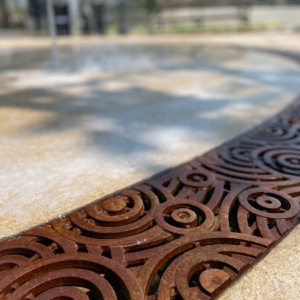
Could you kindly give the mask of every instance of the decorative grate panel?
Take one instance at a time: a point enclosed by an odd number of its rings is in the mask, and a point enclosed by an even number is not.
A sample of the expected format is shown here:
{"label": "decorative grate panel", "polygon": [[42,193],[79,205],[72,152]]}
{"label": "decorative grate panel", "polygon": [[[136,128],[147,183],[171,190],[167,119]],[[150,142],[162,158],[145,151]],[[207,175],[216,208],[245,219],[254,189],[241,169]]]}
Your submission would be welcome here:
{"label": "decorative grate panel", "polygon": [[43,300],[56,299],[93,300],[97,299],[114,300],[163,300],[176,299],[199,300],[213,299],[272,247],[299,221],[300,181],[300,104],[298,100],[277,116],[242,136],[184,165],[111,196],[99,200],[68,215],[27,231],[0,244],[0,300],[13,299]]}

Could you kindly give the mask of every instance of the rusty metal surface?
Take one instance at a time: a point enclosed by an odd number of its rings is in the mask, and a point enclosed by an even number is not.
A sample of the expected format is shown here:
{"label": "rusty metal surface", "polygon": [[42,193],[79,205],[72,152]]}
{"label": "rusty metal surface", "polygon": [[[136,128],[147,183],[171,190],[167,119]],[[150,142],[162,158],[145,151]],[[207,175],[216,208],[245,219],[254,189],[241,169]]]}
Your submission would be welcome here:
{"label": "rusty metal surface", "polygon": [[61,299],[112,299],[150,300],[185,299],[213,299],[273,246],[299,221],[300,181],[300,100],[277,116],[242,136],[182,166],[132,187],[113,196],[104,198],[86,207],[4,241],[0,245],[0,299],[28,299],[32,300]]}

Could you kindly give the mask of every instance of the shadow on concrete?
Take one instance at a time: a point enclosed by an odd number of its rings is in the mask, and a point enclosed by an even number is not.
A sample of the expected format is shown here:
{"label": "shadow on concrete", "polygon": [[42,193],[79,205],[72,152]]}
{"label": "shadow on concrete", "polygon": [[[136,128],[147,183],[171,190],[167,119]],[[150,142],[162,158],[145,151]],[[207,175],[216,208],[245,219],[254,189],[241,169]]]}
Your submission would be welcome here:
{"label": "shadow on concrete", "polygon": [[[246,88],[261,87],[270,87],[269,92],[264,91],[241,97],[247,101],[241,101],[239,105],[246,105],[248,109],[254,113],[258,111],[263,103],[265,108],[276,105],[275,98],[288,92],[299,93],[300,72],[283,67],[263,68],[263,59],[258,52],[242,51],[247,60],[261,61],[262,65],[257,65],[250,69],[236,68],[230,64],[235,58],[234,53],[223,49],[217,50],[226,52],[223,56],[211,54],[210,61],[206,60],[210,47],[204,51],[200,46],[193,46],[192,50],[183,54],[194,53],[192,57],[180,62],[182,52],[173,51],[175,57],[180,54],[180,59],[171,63],[162,63],[159,59],[155,65],[158,69],[171,74],[180,70],[198,71],[210,73],[215,72],[226,78],[238,78],[218,87],[218,96],[208,97],[204,95],[175,95],[171,93],[161,92],[143,88],[139,86],[106,91],[103,87],[105,79],[98,80],[94,79],[77,83],[57,83],[56,87],[30,88],[23,90],[14,90],[0,97],[0,107],[6,107],[28,110],[47,112],[49,116],[44,120],[28,128],[21,129],[17,134],[30,135],[52,133],[79,129],[84,133],[79,141],[80,145],[87,145],[99,151],[125,157],[129,154],[136,154],[159,149],[155,142],[155,132],[166,132],[166,135],[173,135],[172,140],[179,133],[178,137],[186,136],[196,140],[207,139],[214,141],[223,140],[227,130],[234,127],[249,129],[249,121],[240,117],[222,113],[233,108],[239,100],[237,95]],[[81,86],[88,90],[82,97],[62,91],[65,89],[80,88]],[[113,77],[119,80],[126,79],[129,73],[121,72]],[[36,68],[43,56],[38,50],[35,57],[39,58],[37,64],[29,67]],[[135,74],[152,74],[151,68],[143,71],[139,69]],[[161,59],[165,57],[169,48],[163,48]],[[67,68],[68,63],[62,70],[71,72],[73,68]],[[140,52],[141,48],[137,49],[131,55]],[[127,54],[133,49],[128,47]],[[166,136],[166,144],[170,142]],[[201,48],[196,54],[195,49]],[[202,57],[197,57],[202,54],[207,53]],[[17,64],[16,69],[21,66]]]}

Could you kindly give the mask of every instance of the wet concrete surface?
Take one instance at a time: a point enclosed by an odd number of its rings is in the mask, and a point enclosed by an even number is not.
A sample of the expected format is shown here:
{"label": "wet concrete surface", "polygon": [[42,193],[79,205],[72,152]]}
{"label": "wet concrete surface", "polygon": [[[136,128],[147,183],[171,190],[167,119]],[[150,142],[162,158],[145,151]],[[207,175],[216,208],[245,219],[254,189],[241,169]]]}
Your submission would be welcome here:
{"label": "wet concrete surface", "polygon": [[[244,132],[279,111],[299,94],[300,69],[294,62],[276,55],[256,50],[242,50],[227,43],[209,44],[192,41],[188,42],[157,43],[151,38],[148,43],[144,40],[140,43],[121,40],[103,41],[97,39],[76,40],[63,40],[60,45],[61,64],[58,69],[52,69],[48,41],[36,40],[30,45],[30,38],[22,49],[14,39],[6,39],[0,50],[0,143],[1,147],[0,160],[1,167],[0,174],[0,236],[5,237],[46,221],[164,170],[187,161]],[[257,291],[246,293],[241,285],[232,289],[220,299],[261,299]],[[254,272],[253,276],[264,276]]]}

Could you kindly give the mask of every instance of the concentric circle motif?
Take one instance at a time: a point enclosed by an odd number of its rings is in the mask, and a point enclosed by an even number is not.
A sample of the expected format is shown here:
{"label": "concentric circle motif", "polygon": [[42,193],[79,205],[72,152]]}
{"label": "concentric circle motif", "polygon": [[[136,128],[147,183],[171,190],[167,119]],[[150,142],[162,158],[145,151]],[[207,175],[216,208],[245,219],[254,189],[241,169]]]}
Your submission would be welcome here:
{"label": "concentric circle motif", "polygon": [[251,140],[252,142],[261,144],[261,145],[273,143],[275,144],[290,143],[300,139],[299,138],[297,134],[297,127],[292,125],[286,125],[278,123],[279,122],[273,123],[273,122],[268,124],[260,126],[259,127],[254,129],[247,134],[246,133],[245,139]]}
{"label": "concentric circle motif", "polygon": [[192,234],[204,231],[208,231],[214,226],[215,220],[213,212],[206,206],[202,204],[189,201],[190,200],[181,200],[177,201],[173,201],[167,202],[161,204],[155,209],[154,214],[154,218],[158,225],[170,232],[178,234]]}
{"label": "concentric circle motif", "polygon": [[179,179],[182,183],[188,186],[196,188],[205,188],[209,187],[213,185],[215,181],[215,177],[212,172],[210,172],[204,169],[200,169],[202,170],[196,170],[184,172],[180,174]]}
{"label": "concentric circle motif", "polygon": [[[163,273],[159,286],[156,300],[169,300],[174,299],[171,291],[176,290],[176,296],[181,299],[189,300],[208,299],[215,297],[227,286],[231,283],[234,278],[246,268],[248,264],[252,262],[256,257],[258,258],[263,252],[262,248],[227,244],[226,239],[220,239],[220,244],[215,240],[213,245],[204,245],[184,252],[171,262]],[[246,239],[250,235],[243,235]],[[235,240],[234,234],[231,241]],[[178,248],[180,244],[176,240]],[[212,233],[212,236],[217,233]],[[156,257],[152,259],[157,259]]]}
{"label": "concentric circle motif", "polygon": [[143,209],[143,203],[142,199],[133,193],[131,197],[120,195],[116,197],[109,199],[105,200],[97,205],[87,209],[87,222],[89,216],[96,220],[103,226],[110,226],[108,227],[116,226],[121,224],[126,225],[139,218],[140,214]]}
{"label": "concentric circle motif", "polygon": [[124,199],[121,199],[113,198],[111,199],[105,200],[102,205],[103,209],[107,214],[108,215],[120,215],[126,213],[127,203]]}
{"label": "concentric circle motif", "polygon": [[151,190],[148,185],[141,185],[133,189],[128,190],[118,195],[111,198],[105,199],[96,204],[93,204],[79,211],[75,212],[64,218],[53,220],[53,226],[56,231],[66,238],[73,241],[81,244],[85,244],[97,246],[109,246],[134,243],[144,239],[157,233],[162,230],[160,228],[153,226],[153,212],[156,206],[159,205],[159,199]]}
{"label": "concentric circle motif", "polygon": [[239,195],[239,202],[245,209],[254,214],[260,216],[273,219],[290,219],[294,217],[298,214],[300,210],[298,202],[291,197],[281,192],[270,189],[258,188],[250,189],[243,192]]}
{"label": "concentric circle motif", "polygon": [[261,168],[269,172],[276,174],[280,174],[284,177],[300,179],[300,146],[266,146],[268,147],[263,147],[253,151],[252,156],[256,164]]}
{"label": "concentric circle motif", "polygon": [[[90,206],[83,211],[70,214],[70,220],[88,236],[95,236],[103,238],[114,236],[114,238],[119,237],[125,237],[139,232],[151,226],[153,219],[152,213],[155,207],[158,203],[158,200],[153,198],[147,197],[146,200],[142,198],[141,192],[132,190],[133,191],[124,192],[124,195],[119,195],[115,197],[107,199],[95,205]],[[147,201],[148,210],[145,209],[146,203]]]}
{"label": "concentric circle motif", "polygon": [[[215,150],[198,159],[199,164],[199,168],[204,167],[215,172],[216,178],[223,180],[234,182],[247,184],[266,185],[276,184],[277,185],[287,185],[286,180],[283,180],[281,174],[275,173],[275,171],[270,169],[266,170],[262,164],[258,165],[258,160],[254,160],[254,154],[257,150],[257,146],[243,145],[237,146],[225,146]],[[263,147],[259,147],[261,150]]]}
{"label": "concentric circle motif", "polygon": [[180,209],[175,209],[171,214],[171,216],[176,223],[180,226],[180,225],[184,227],[195,227],[197,224],[197,216],[195,212],[190,209],[184,208],[178,208]]}
{"label": "concentric circle motif", "polygon": [[[64,254],[54,257],[40,260],[30,265],[26,268],[17,270],[12,274],[4,279],[0,283],[0,299],[36,299],[40,300],[57,299],[67,299],[80,300],[90,299],[86,293],[81,289],[88,289],[95,299],[116,300],[118,299],[116,292],[111,283],[113,280],[130,300],[139,300],[143,298],[142,292],[134,276],[124,267],[114,261],[104,257],[85,254],[68,255]],[[110,280],[106,280],[109,276]]]}

